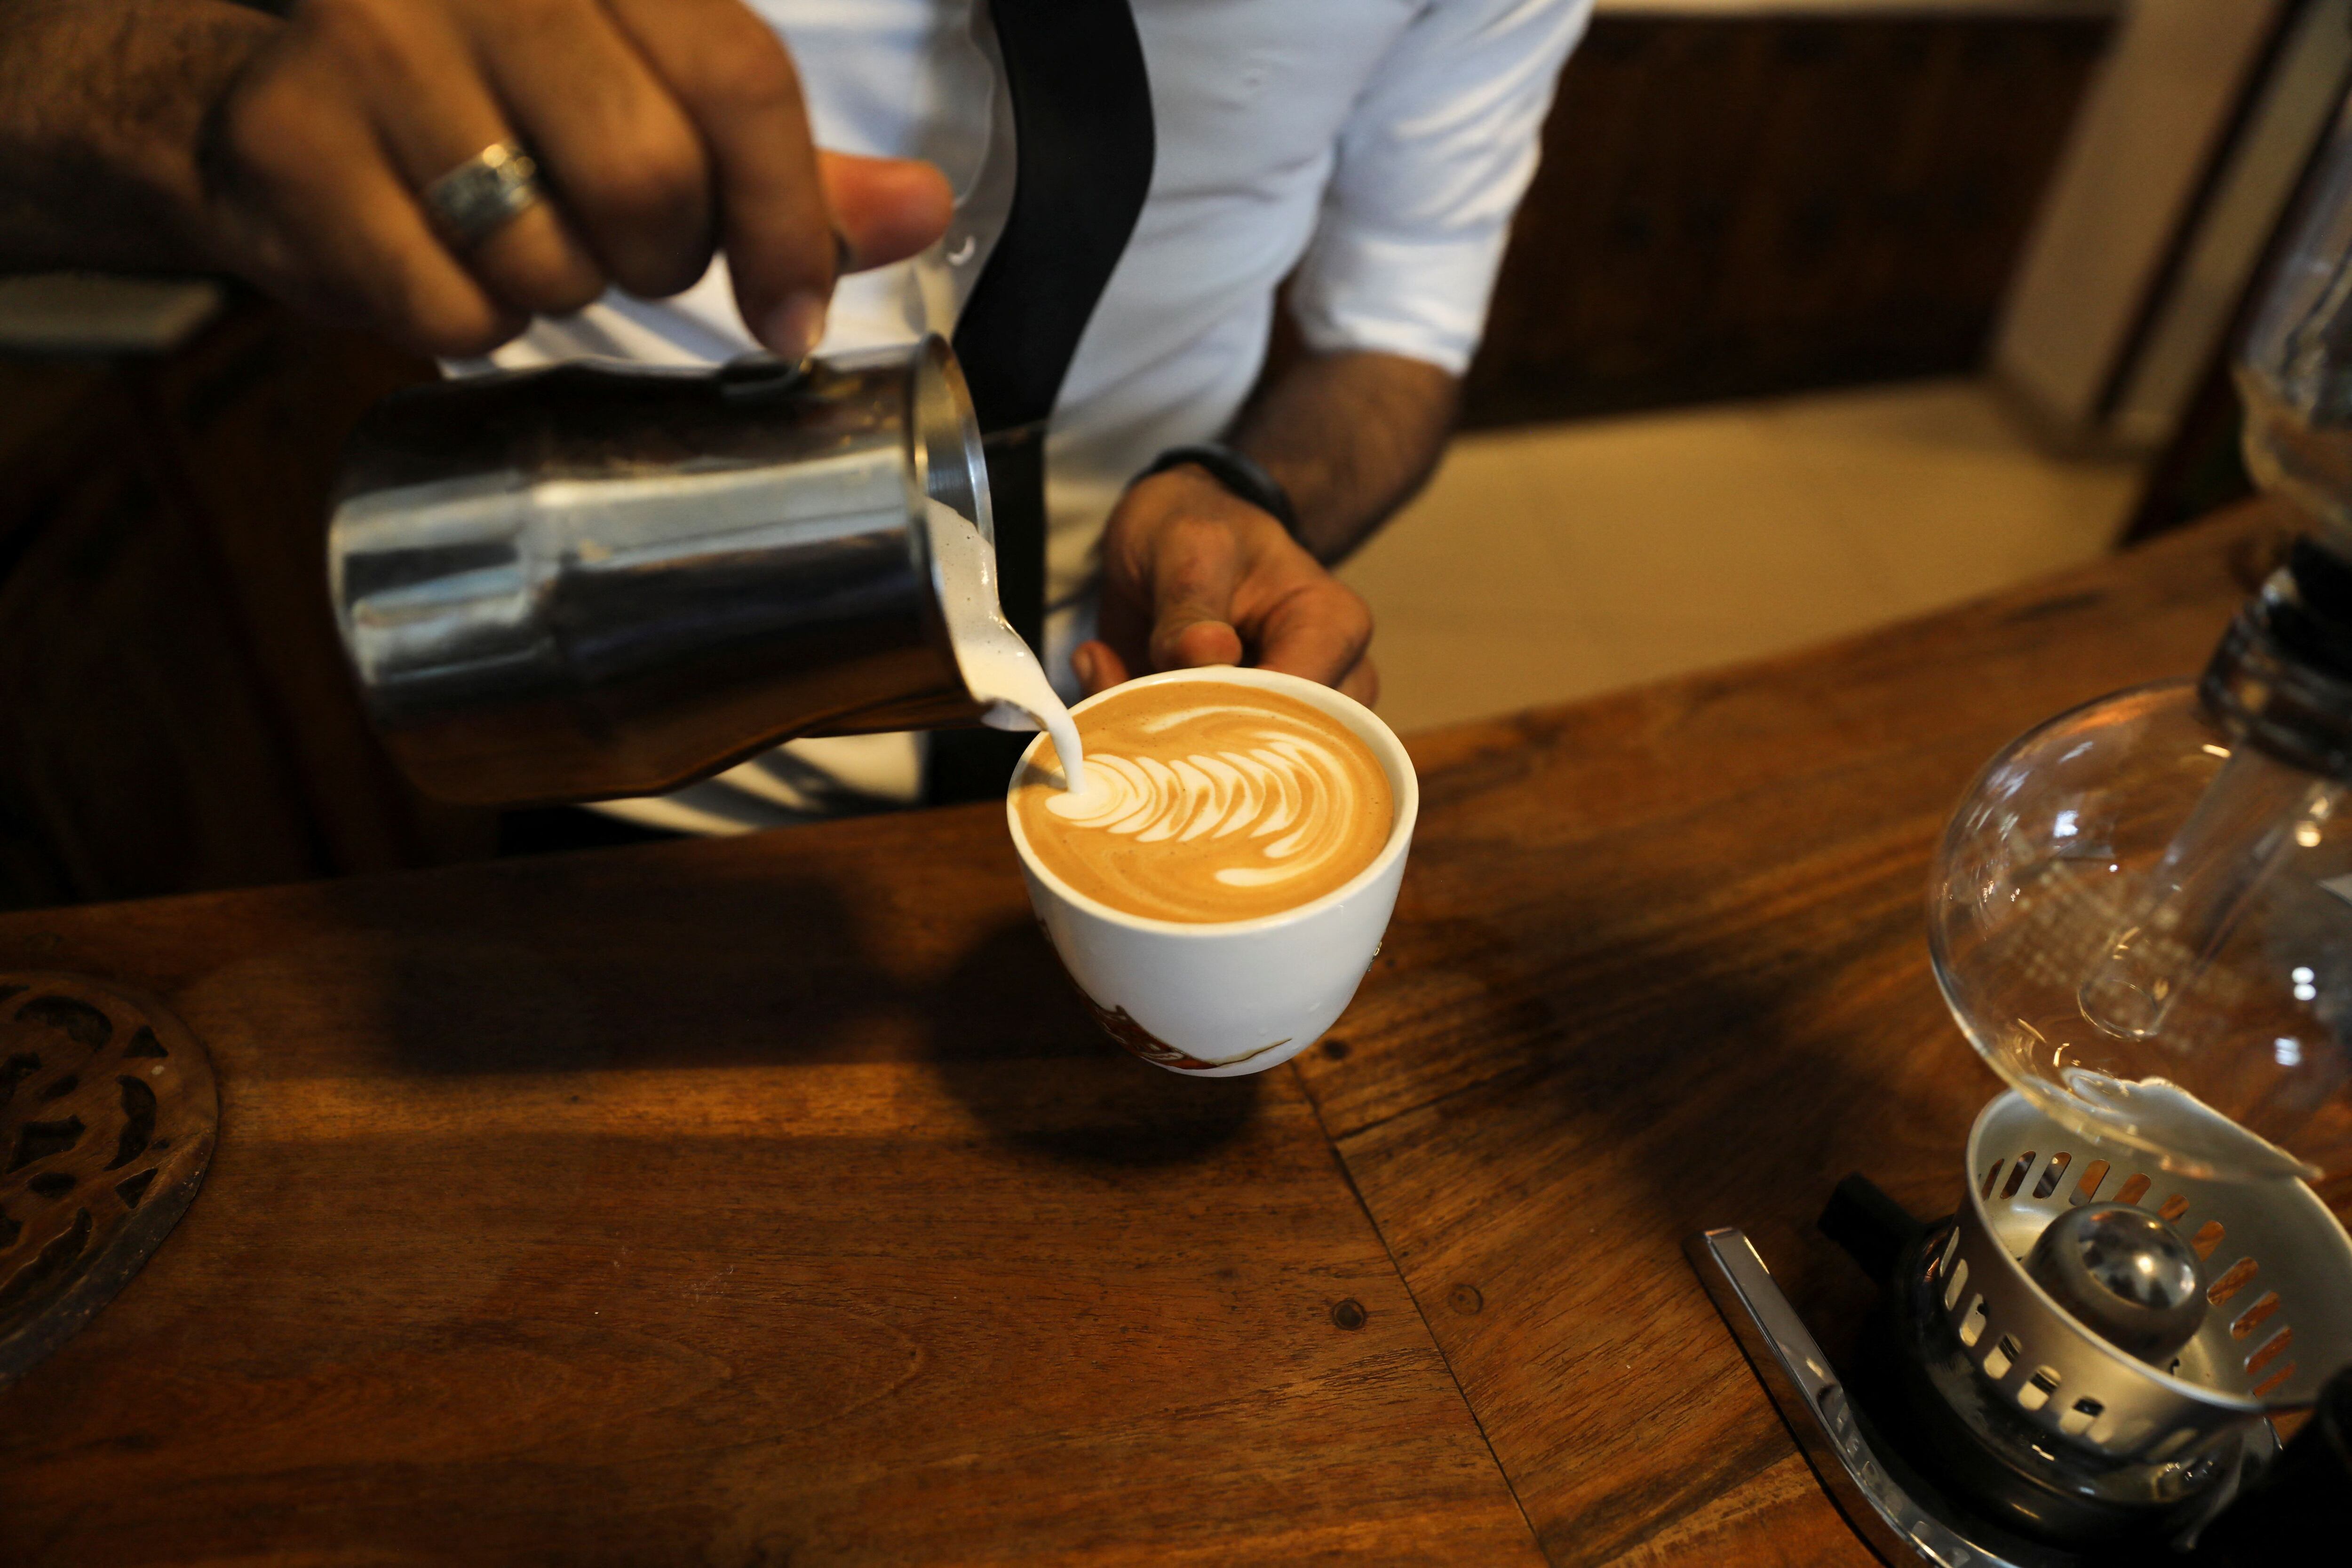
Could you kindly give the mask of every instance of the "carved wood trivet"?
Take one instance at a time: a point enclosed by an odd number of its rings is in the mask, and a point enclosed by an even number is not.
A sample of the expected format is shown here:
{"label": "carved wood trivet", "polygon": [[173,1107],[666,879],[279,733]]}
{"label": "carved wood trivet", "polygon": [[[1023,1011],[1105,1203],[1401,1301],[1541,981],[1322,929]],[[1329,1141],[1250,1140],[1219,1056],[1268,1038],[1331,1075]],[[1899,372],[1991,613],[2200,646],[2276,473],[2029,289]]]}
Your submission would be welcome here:
{"label": "carved wood trivet", "polygon": [[208,1054],[188,1029],[153,999],[107,982],[67,974],[0,971],[0,1385],[14,1379],[58,1346],[121,1290],[174,1226],[200,1187],[214,1145],[219,1109]]}

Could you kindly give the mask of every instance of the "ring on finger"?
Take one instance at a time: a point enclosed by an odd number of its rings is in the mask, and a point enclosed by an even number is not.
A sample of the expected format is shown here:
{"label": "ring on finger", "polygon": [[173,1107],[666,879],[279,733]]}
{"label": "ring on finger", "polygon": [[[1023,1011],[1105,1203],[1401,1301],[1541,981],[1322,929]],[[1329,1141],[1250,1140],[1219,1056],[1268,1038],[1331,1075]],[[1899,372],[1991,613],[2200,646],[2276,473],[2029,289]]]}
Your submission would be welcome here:
{"label": "ring on finger", "polygon": [[509,140],[494,143],[433,181],[421,194],[421,202],[445,236],[463,250],[476,247],[548,196],[534,157],[519,143]]}

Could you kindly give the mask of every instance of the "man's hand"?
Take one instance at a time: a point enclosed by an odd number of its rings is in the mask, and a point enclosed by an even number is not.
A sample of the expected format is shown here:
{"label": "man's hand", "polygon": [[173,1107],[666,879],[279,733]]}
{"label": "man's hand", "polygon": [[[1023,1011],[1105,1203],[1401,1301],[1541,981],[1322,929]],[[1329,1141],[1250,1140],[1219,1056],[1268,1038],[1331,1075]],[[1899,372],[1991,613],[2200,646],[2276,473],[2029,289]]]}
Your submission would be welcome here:
{"label": "man's hand", "polygon": [[1416,490],[1438,459],[1454,412],[1458,382],[1439,366],[1378,351],[1308,353],[1274,378],[1243,414],[1234,440],[1287,490],[1311,549],[1292,538],[1275,517],[1238,499],[1197,465],[1180,465],[1134,484],[1111,515],[1102,543],[1100,640],[1075,652],[1073,667],[1089,695],[1144,673],[1224,663],[1255,664],[1331,685],[1370,705],[1378,695],[1378,677],[1366,651],[1373,629],[1368,606],[1324,568],[1348,555]]}
{"label": "man's hand", "polygon": [[[284,23],[220,0],[78,0],[69,5],[0,0],[0,262],[15,265],[222,266],[286,297],[441,355],[478,354],[514,334],[530,313],[562,314],[589,303],[611,282],[648,297],[677,292],[700,277],[717,246],[725,247],[745,322],[776,353],[797,358],[820,333],[838,265],[876,266],[915,253],[945,229],[951,200],[944,177],[928,164],[831,155],[814,150],[793,61],[772,30],[736,0],[303,0]],[[445,173],[507,139],[530,147],[553,195],[468,250],[437,235],[417,194]]]}
{"label": "man's hand", "polygon": [[[771,28],[733,0],[303,0],[276,39],[239,74],[212,116],[205,168],[216,236],[230,264],[270,287],[361,319],[436,354],[479,353],[513,334],[530,313],[562,314],[590,304],[609,283],[656,298],[690,286],[723,245],[745,322],[777,354],[798,358],[821,334],[841,235],[854,264],[877,265],[917,251],[945,228],[950,201],[944,179],[929,165],[828,156],[814,149],[794,66]],[[554,195],[462,255],[436,234],[415,193],[488,146],[512,138],[530,148]]]}
{"label": "man's hand", "polygon": [[1089,695],[1145,673],[1222,664],[1250,664],[1330,685],[1369,705],[1378,697],[1378,675],[1367,653],[1373,625],[1363,600],[1331,576],[1266,513],[1235,497],[1202,470],[1188,464],[1149,477],[1132,486],[1112,514],[1103,539],[1100,641],[1087,643],[1074,653],[1073,666]]}

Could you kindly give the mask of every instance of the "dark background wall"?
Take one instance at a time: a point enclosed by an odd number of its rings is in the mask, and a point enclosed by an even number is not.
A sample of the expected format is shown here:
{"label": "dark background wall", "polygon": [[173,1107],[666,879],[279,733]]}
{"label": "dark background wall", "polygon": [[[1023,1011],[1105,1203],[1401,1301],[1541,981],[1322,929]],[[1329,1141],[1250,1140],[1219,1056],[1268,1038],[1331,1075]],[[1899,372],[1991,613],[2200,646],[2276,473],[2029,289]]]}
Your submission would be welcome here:
{"label": "dark background wall", "polygon": [[402,867],[489,852],[496,823],[487,815],[436,807],[408,789],[365,727],[337,644],[325,589],[324,518],[338,449],[361,411],[391,388],[432,373],[430,366],[248,299],[173,356],[110,361],[0,361],[0,908],[118,898]]}
{"label": "dark background wall", "polygon": [[1485,345],[1468,381],[1467,417],[1473,424],[1495,424],[1975,369],[1980,362],[2004,287],[2111,24],[2102,17],[1600,17],[1566,69],[1544,137],[1543,163],[1514,230]]}

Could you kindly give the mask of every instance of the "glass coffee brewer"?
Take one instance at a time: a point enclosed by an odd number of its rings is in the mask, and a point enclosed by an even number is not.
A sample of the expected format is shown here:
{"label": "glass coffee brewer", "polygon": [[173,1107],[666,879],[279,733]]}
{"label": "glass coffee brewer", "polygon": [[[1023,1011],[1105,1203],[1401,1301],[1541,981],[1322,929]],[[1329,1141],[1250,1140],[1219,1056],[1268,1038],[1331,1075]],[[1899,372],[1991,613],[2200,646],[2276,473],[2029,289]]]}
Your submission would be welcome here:
{"label": "glass coffee brewer", "polygon": [[[2304,226],[2263,299],[2240,366],[2250,466],[2265,489],[2297,505],[2312,529],[2230,625],[2200,678],[2126,689],[2053,718],[2003,748],[1973,781],[1947,829],[1929,880],[1929,940],[1937,983],[1967,1040],[2011,1087],[1981,1112],[1968,1139],[1962,1204],[1949,1219],[1922,1227],[1860,1176],[1842,1183],[1821,1223],[1884,1289],[1848,1377],[1833,1371],[1741,1233],[1720,1229],[1692,1239],[1693,1261],[1837,1503],[1883,1560],[1949,1565],[2352,1561],[2352,1241],[2309,1183],[2352,1179],[2352,137],[2338,136]],[[2273,1417],[2305,1417],[2283,1448]]]}

